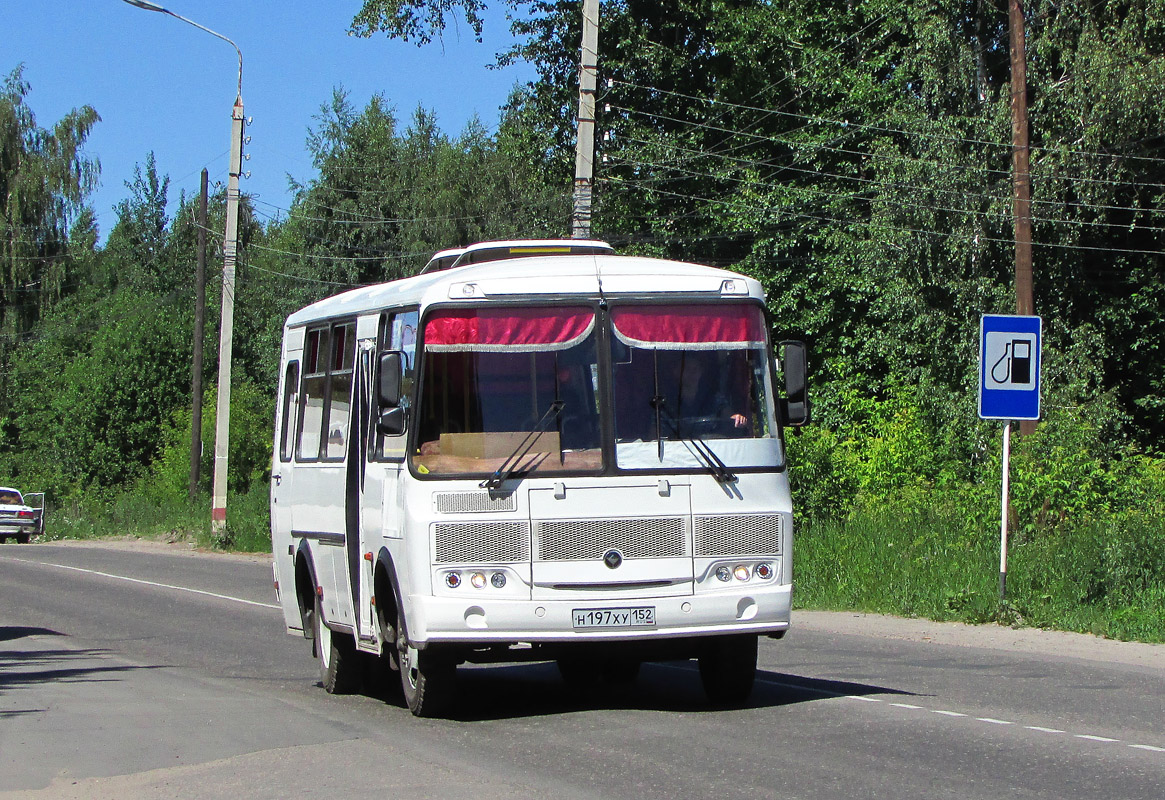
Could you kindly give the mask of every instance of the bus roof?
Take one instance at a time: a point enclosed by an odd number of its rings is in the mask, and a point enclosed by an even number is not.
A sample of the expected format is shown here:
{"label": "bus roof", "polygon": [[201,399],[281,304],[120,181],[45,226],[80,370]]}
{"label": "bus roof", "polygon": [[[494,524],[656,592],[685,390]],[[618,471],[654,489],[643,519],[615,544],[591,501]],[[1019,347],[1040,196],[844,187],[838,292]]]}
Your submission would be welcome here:
{"label": "bus roof", "polygon": [[393,306],[456,302],[545,297],[576,297],[582,299],[637,297],[648,295],[682,295],[688,297],[752,298],[763,301],[763,291],[759,281],[727,270],[683,262],[652,258],[614,255],[534,256],[475,264],[356,289],[324,299],[293,313],[286,321],[287,328],[329,319],[354,316]]}

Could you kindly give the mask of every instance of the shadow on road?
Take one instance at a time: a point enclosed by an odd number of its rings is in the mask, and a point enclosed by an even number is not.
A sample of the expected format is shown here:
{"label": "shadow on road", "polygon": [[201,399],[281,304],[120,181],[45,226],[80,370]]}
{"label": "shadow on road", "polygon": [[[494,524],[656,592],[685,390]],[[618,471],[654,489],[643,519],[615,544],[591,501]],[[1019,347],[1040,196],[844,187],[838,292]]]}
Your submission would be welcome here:
{"label": "shadow on road", "polygon": [[106,658],[110,651],[98,649],[79,649],[45,646],[45,642],[19,642],[33,636],[63,636],[58,632],[42,628],[5,626],[0,629],[0,675],[0,694],[14,690],[49,683],[115,680],[115,675],[154,667],[125,664],[109,664]]}
{"label": "shadow on road", "polygon": [[64,635],[59,632],[43,628],[19,626],[0,626],[0,642],[13,641],[22,638],[41,635],[54,636],[59,636]]}
{"label": "shadow on road", "polygon": [[[705,696],[695,661],[644,664],[637,681],[626,684],[598,683],[584,687],[565,684],[553,663],[459,668],[458,673],[458,700],[450,719],[465,722],[474,722],[556,715],[565,713],[600,710],[639,710],[690,714],[724,712],[725,708],[710,704]],[[908,696],[912,693],[887,687],[758,670],[753,691],[748,702],[732,711],[743,711],[780,707],[847,696],[891,695]],[[374,694],[392,705],[401,705],[399,691],[392,689]]]}

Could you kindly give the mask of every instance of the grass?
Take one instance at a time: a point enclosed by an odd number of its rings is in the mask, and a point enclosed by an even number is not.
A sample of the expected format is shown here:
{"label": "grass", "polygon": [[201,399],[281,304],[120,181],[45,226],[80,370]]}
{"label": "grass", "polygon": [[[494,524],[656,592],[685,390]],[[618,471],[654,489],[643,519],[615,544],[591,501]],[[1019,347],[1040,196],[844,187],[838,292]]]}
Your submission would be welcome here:
{"label": "grass", "polygon": [[125,536],[165,542],[189,542],[200,548],[248,552],[265,552],[270,550],[268,495],[266,487],[259,486],[245,493],[229,496],[228,523],[224,533],[217,536],[210,529],[210,498],[203,496],[192,502],[148,491],[128,491],[108,497],[92,496],[68,501],[59,508],[51,509],[46,519],[46,532],[43,541],[66,539],[92,539]]}
{"label": "grass", "polygon": [[1129,514],[1014,535],[1009,545],[1007,601],[999,598],[999,530],[933,509],[914,510],[886,509],[855,512],[842,521],[811,522],[796,537],[794,555],[797,606],[804,608],[851,610],[972,623],[995,622],[1091,633],[1117,639],[1165,643],[1165,516]]}

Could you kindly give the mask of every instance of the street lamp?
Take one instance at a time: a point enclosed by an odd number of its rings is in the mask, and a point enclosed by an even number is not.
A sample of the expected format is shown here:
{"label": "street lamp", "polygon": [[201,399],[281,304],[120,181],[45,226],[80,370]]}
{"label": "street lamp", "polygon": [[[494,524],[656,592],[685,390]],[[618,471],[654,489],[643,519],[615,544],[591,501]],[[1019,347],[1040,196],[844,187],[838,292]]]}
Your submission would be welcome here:
{"label": "street lamp", "polygon": [[217,415],[212,508],[212,530],[217,536],[223,532],[226,522],[227,474],[229,446],[229,424],[234,303],[238,230],[239,180],[241,170],[244,120],[243,103],[241,96],[242,80],[242,52],[231,39],[148,0],[123,0],[128,4],[145,10],[157,12],[176,18],[231,44],[238,56],[238,90],[232,113],[232,129],[225,227],[222,305],[220,331]]}

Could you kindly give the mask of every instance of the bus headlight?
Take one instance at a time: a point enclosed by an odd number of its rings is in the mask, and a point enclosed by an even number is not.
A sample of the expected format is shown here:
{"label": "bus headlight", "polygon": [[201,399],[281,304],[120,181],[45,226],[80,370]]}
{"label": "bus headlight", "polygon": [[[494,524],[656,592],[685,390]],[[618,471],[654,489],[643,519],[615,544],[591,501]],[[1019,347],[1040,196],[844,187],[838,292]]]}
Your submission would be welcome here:
{"label": "bus headlight", "polygon": [[755,576],[761,580],[769,580],[773,575],[773,569],[771,565],[767,563],[760,563],[755,570]]}
{"label": "bus headlight", "polygon": [[486,584],[486,578],[483,572],[475,572],[470,578],[471,585],[476,589],[482,589]]}
{"label": "bus headlight", "polygon": [[732,576],[731,571],[727,565],[720,565],[716,571],[716,576],[720,581],[725,582],[730,581]]}
{"label": "bus headlight", "polygon": [[737,580],[744,582],[749,580],[751,574],[748,566],[744,565],[738,565],[733,572]]}
{"label": "bus headlight", "polygon": [[491,577],[490,582],[494,588],[501,589],[505,587],[507,580],[505,574],[501,572],[495,572]]}
{"label": "bus headlight", "polygon": [[454,572],[450,572],[445,574],[445,584],[450,588],[455,589],[459,587],[461,583],[461,578],[459,573]]}

